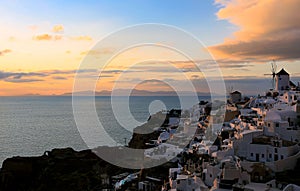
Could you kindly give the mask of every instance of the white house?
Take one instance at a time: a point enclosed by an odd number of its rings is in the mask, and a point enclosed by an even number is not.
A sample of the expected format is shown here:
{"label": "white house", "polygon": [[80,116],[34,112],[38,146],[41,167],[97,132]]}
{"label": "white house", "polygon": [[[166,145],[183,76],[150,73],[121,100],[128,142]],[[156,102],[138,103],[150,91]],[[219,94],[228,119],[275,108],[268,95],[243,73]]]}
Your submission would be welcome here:
{"label": "white house", "polygon": [[180,168],[170,168],[169,171],[169,181],[171,189],[171,190],[184,191],[200,191],[201,189],[201,187],[206,187],[200,178],[196,177],[197,176],[192,176],[184,172],[182,172]]}
{"label": "white house", "polygon": [[264,134],[268,136],[273,136],[277,135],[281,138],[285,140],[292,141],[299,141],[300,131],[299,127],[297,127],[298,115],[296,111],[290,110],[287,108],[284,110],[274,108],[266,113],[266,117],[264,119],[264,126],[265,124],[264,130]]}
{"label": "white house", "polygon": [[285,159],[290,156],[294,155],[300,151],[300,146],[297,144],[289,141],[285,141],[277,138],[264,136],[260,136],[253,139],[252,143],[248,145],[247,160],[259,162],[272,162]]}
{"label": "white house", "polygon": [[212,165],[210,164],[205,167],[207,168],[203,170],[203,180],[206,185],[211,187],[212,185],[213,187],[214,183],[215,179],[219,179],[219,178],[221,171],[220,166],[218,165]]}
{"label": "white house", "polygon": [[281,97],[280,95],[281,100],[284,102],[289,104],[290,105],[296,103],[297,103],[298,99],[298,97],[296,93],[292,91],[286,91],[286,93],[285,91]]}
{"label": "white house", "polygon": [[244,130],[243,132],[235,134],[236,141],[233,141],[233,147],[236,155],[240,157],[246,158],[247,156],[248,150],[248,146],[252,141],[253,137],[261,136],[263,133],[263,131],[261,130]]}

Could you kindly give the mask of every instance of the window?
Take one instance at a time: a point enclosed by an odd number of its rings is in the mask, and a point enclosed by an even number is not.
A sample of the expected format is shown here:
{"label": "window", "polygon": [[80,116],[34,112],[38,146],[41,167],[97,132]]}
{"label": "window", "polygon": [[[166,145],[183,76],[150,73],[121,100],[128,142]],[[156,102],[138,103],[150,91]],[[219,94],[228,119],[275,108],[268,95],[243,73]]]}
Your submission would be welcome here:
{"label": "window", "polygon": [[178,181],[175,183],[180,184],[180,180],[176,180]]}
{"label": "window", "polygon": [[281,155],[281,160],[285,158],[283,157],[285,156]]}
{"label": "window", "polygon": [[269,126],[267,127],[270,127],[270,123],[266,124]]}
{"label": "window", "polygon": [[210,174],[210,177],[212,177],[212,174]]}
{"label": "window", "polygon": [[262,154],[261,157],[264,158],[264,154]]}
{"label": "window", "polygon": [[279,127],[279,123],[276,123],[276,127]]}
{"label": "window", "polygon": [[277,148],[273,149],[276,151],[273,152],[278,153],[278,149]]}
{"label": "window", "polygon": [[269,154],[269,158],[272,158],[272,154]]}
{"label": "window", "polygon": [[253,153],[251,153],[251,157],[253,157]]}

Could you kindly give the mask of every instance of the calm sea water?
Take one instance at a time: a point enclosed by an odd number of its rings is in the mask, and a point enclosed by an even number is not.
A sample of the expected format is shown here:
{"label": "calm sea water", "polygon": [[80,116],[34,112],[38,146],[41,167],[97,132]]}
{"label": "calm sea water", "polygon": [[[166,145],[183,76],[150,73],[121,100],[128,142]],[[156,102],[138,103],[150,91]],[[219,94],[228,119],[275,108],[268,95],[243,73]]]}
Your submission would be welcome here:
{"label": "calm sea water", "polygon": [[[54,148],[72,147],[76,150],[88,149],[80,135],[75,122],[72,107],[72,97],[52,97],[0,97],[0,166],[6,158],[14,156],[38,156],[43,154],[46,150],[50,150]],[[96,97],[95,100],[98,117],[107,131],[118,143],[123,144],[125,139],[130,140],[132,133],[128,129],[124,130],[114,117],[112,110],[110,97]],[[181,107],[178,97],[131,97],[129,103],[131,114],[137,121],[144,122],[149,118],[149,104],[155,100],[159,100],[163,102],[167,109],[178,108],[187,108],[196,103],[192,103]],[[127,101],[120,97],[118,101],[122,102]],[[208,99],[206,96],[198,99]],[[159,107],[155,109],[163,109]],[[103,138],[99,137],[100,141]]]}

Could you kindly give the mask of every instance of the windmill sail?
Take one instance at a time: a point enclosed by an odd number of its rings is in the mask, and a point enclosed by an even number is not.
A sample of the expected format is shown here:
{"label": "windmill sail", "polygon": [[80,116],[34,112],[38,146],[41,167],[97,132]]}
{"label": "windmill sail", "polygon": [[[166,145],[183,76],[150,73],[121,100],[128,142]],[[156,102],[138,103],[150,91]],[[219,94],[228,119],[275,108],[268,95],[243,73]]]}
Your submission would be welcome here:
{"label": "windmill sail", "polygon": [[263,74],[266,75],[271,75],[272,77],[272,87],[274,90],[275,86],[275,80],[277,68],[277,64],[276,64],[275,60],[272,60],[271,64],[270,62],[271,66],[271,74]]}

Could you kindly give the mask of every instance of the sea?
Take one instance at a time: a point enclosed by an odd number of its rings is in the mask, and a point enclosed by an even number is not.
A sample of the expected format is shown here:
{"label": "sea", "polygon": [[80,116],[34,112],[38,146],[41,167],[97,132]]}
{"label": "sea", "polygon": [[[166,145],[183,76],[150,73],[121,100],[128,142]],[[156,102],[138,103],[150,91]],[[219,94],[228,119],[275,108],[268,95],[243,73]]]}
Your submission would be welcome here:
{"label": "sea", "polygon": [[[26,96],[22,97],[0,97],[0,167],[5,159],[14,156],[41,156],[45,151],[49,151],[55,148],[63,148],[70,147],[77,151],[81,150],[88,149],[86,142],[81,135],[74,118],[71,96]],[[131,96],[129,100],[120,96],[116,101],[123,102],[128,102],[130,113],[124,113],[124,116],[130,116],[140,123],[145,123],[151,114],[164,109],[187,109],[195,105],[194,100],[190,102],[180,103],[179,97],[173,96]],[[106,96],[95,97],[95,104],[98,118],[107,133],[104,133],[97,138],[100,140],[105,140],[108,133],[119,145],[123,145],[130,140],[134,126],[125,129],[119,123],[114,114],[111,102],[111,97]],[[198,98],[200,100],[208,100],[210,97],[203,96]],[[82,100],[86,99],[83,96]]]}

